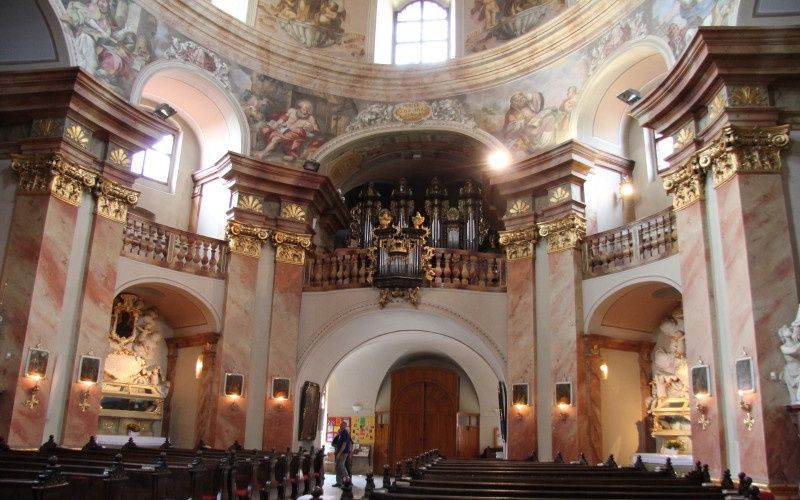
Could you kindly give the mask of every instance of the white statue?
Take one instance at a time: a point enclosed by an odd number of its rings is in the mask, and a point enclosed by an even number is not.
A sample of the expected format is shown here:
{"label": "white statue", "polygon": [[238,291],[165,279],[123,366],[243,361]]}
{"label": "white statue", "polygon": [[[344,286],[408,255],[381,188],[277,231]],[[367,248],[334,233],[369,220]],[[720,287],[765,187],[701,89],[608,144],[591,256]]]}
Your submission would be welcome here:
{"label": "white statue", "polygon": [[782,343],[780,347],[786,363],[782,374],[782,378],[787,387],[789,394],[790,403],[795,404],[800,402],[800,307],[798,307],[798,312],[794,321],[789,325],[784,325],[779,329],[778,335]]}
{"label": "white statue", "polygon": [[653,351],[655,396],[658,401],[668,398],[688,397],[688,373],[686,366],[685,340],[682,325],[682,315],[679,311],[663,319],[659,329],[668,340],[668,346],[666,350],[662,345]]}

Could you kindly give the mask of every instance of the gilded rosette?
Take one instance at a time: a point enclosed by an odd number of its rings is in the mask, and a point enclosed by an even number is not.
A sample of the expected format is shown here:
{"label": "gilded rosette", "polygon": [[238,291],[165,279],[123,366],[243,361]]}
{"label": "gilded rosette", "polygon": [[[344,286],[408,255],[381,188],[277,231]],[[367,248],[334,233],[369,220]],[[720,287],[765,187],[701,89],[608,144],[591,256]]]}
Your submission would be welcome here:
{"label": "gilded rosette", "polygon": [[276,231],[271,238],[276,249],[275,261],[295,265],[304,265],[306,251],[310,249],[312,244],[311,239],[311,235],[302,233],[296,233],[281,231]]}
{"label": "gilded rosette", "polygon": [[506,257],[509,261],[529,258],[533,258],[535,244],[537,240],[537,233],[535,227],[522,229],[505,231],[499,231],[499,244],[504,247],[506,252]]}
{"label": "gilded rosette", "polygon": [[554,220],[538,224],[539,230],[539,235],[548,239],[548,253],[553,253],[566,250],[579,249],[580,245],[586,234],[586,222],[583,217],[575,213],[571,213]]}
{"label": "gilded rosette", "polygon": [[269,230],[265,228],[232,220],[229,220],[226,225],[225,238],[229,245],[230,252],[252,257],[259,258],[261,254],[261,247],[269,236]]}
{"label": "gilded rosette", "polygon": [[96,213],[100,216],[116,222],[125,223],[127,218],[127,211],[138,203],[140,192],[123,186],[117,183],[103,179],[95,191],[95,195],[97,199]]}
{"label": "gilded rosette", "polygon": [[19,187],[21,193],[30,194],[49,194],[58,199],[74,206],[80,206],[84,189],[91,188],[96,185],[98,177],[97,173],[69,162],[59,155],[54,153],[43,155],[12,155],[12,169],[19,177]]}

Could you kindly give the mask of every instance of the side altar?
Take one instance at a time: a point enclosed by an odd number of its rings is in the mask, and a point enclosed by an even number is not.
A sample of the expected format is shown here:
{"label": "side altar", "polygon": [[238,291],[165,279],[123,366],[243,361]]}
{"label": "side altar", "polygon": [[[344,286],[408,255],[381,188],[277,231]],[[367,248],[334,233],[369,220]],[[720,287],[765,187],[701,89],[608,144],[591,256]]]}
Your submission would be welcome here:
{"label": "side altar", "polygon": [[162,424],[164,416],[164,403],[169,391],[169,383],[164,380],[162,366],[166,366],[166,347],[156,321],[157,314],[155,310],[146,308],[145,303],[135,294],[122,293],[115,301],[109,335],[110,351],[105,360],[98,435],[127,435],[158,436],[162,434]]}

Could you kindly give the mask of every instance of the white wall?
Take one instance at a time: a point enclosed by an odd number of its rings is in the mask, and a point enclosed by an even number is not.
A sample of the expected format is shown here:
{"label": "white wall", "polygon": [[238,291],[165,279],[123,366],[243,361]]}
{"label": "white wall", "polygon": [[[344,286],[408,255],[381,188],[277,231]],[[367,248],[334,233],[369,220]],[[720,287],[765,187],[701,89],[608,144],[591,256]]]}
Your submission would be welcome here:
{"label": "white wall", "polygon": [[601,355],[609,367],[608,379],[601,382],[602,458],[613,454],[618,464],[628,464],[633,462],[632,458],[637,450],[639,442],[639,431],[636,423],[641,421],[642,409],[639,374],[638,353],[632,352],[608,349],[601,349]]}
{"label": "white wall", "polygon": [[635,193],[635,218],[639,219],[656,213],[671,206],[671,200],[662,186],[661,178],[657,175],[649,175],[647,157],[650,153],[645,147],[644,136],[645,130],[636,124],[629,121],[627,141],[629,159],[636,161],[632,177]]}

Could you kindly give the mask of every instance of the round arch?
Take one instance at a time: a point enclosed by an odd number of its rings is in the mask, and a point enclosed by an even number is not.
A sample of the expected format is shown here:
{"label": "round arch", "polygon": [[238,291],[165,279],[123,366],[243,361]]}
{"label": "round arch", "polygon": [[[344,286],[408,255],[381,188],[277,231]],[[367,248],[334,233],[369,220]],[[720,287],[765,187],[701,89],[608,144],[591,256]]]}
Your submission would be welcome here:
{"label": "round arch", "polygon": [[198,67],[178,61],[170,60],[159,60],[148,65],[139,74],[132,87],[130,101],[137,105],[143,98],[168,101],[191,126],[203,145],[201,168],[212,164],[228,151],[244,154],[248,154],[250,150],[250,132],[248,123],[243,110],[232,93],[217,80]]}

